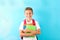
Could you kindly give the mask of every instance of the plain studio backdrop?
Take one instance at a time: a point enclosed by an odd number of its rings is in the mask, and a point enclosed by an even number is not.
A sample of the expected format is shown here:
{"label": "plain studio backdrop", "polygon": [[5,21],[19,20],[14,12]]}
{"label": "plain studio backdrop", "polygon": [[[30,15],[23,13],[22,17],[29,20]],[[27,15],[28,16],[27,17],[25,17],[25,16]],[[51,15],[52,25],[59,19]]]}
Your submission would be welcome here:
{"label": "plain studio backdrop", "polygon": [[33,18],[38,21],[41,27],[41,33],[42,34],[38,35],[38,39],[41,40],[60,40],[60,1],[58,0],[0,0],[0,40],[20,40],[19,31],[19,26],[21,22],[22,20],[23,22],[24,16],[24,11],[25,7],[32,7],[34,11],[34,13]]}

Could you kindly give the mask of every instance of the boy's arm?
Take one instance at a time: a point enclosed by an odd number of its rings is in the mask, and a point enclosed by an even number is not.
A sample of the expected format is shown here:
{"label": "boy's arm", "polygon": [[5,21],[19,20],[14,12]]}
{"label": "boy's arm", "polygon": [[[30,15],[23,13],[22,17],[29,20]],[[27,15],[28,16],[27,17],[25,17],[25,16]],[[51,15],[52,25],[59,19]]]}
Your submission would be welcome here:
{"label": "boy's arm", "polygon": [[35,36],[35,34],[31,33],[33,32],[29,33],[25,33],[24,30],[22,30],[20,31],[20,35],[21,37],[28,36]]}
{"label": "boy's arm", "polygon": [[20,30],[20,35],[22,38],[24,34],[23,30]]}
{"label": "boy's arm", "polygon": [[32,34],[37,35],[35,34],[40,34],[40,29],[35,30],[37,31],[32,31],[31,30]]}
{"label": "boy's arm", "polygon": [[34,30],[36,31],[28,30],[28,29],[23,31],[26,33],[27,32],[31,32],[29,34],[25,34],[25,35],[32,36],[38,34],[40,34],[40,29]]}
{"label": "boy's arm", "polygon": [[25,30],[25,32],[29,32],[33,34],[40,34],[40,29],[34,30],[36,31],[32,30],[34,31],[30,30],[26,29],[28,30]]}

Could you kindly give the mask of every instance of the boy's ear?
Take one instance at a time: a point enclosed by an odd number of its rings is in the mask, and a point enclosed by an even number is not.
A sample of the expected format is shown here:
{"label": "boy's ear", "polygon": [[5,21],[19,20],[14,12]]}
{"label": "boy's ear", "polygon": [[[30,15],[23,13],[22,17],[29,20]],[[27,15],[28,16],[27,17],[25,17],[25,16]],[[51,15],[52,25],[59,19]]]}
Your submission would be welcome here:
{"label": "boy's ear", "polygon": [[33,13],[32,14],[33,16]]}

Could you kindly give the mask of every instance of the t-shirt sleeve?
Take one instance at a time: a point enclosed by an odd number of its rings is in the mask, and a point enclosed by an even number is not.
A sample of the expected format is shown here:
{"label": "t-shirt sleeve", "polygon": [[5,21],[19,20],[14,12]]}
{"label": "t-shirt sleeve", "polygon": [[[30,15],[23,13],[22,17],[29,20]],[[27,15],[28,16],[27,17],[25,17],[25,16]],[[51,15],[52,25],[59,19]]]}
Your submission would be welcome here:
{"label": "t-shirt sleeve", "polygon": [[23,30],[23,25],[24,23],[22,21],[19,27],[19,30]]}
{"label": "t-shirt sleeve", "polygon": [[36,24],[36,28],[39,29],[40,29],[40,27],[37,21],[35,21]]}

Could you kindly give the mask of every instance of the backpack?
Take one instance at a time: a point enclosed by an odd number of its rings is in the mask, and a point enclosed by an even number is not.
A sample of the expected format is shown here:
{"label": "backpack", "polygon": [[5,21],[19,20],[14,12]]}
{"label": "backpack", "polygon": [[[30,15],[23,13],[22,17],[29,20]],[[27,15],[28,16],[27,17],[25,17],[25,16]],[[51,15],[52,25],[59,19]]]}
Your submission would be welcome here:
{"label": "backpack", "polygon": [[[32,21],[32,25],[36,26],[35,20],[33,18]],[[26,27],[25,24],[26,26],[26,18],[24,21],[24,25],[23,29],[27,28]],[[37,34],[36,36],[37,40],[38,40]],[[21,40],[23,40],[23,37],[21,37]]]}

